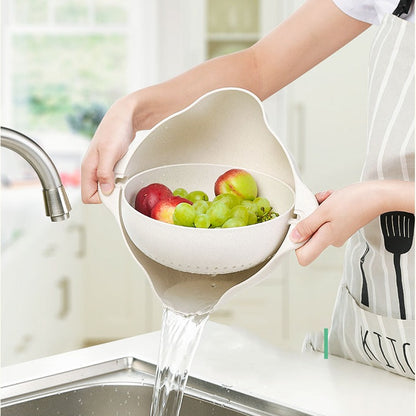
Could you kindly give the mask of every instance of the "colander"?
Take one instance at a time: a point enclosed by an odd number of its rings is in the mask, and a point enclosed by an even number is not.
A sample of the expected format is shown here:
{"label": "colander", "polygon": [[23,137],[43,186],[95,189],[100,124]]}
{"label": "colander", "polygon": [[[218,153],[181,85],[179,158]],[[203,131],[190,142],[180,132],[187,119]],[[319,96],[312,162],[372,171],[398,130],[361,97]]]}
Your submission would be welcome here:
{"label": "colander", "polygon": [[[99,191],[102,202],[113,213],[119,224],[126,243],[134,257],[146,271],[157,293],[164,303],[182,302],[184,290],[190,290],[198,304],[197,293],[207,287],[211,288],[209,297],[206,292],[202,304],[214,304],[233,287],[249,280],[255,280],[271,270],[280,256],[298,247],[287,237],[290,230],[298,221],[311,213],[317,206],[316,198],[300,179],[290,155],[268,126],[260,100],[252,92],[237,88],[223,88],[205,94],[188,107],[162,121],[149,131],[139,131],[124,156],[115,167],[115,189],[109,197]],[[148,217],[136,211],[133,206],[136,194],[142,187],[154,182],[163,183],[172,190],[179,187],[205,191],[212,200],[214,196],[214,185],[216,178],[230,168],[241,168],[250,172],[256,180],[260,195],[269,199],[273,207],[280,215],[276,218],[263,223],[242,227],[223,229],[200,229],[168,224]],[[187,305],[176,308],[189,310],[195,307],[188,296]]]}
{"label": "colander", "polygon": [[228,228],[204,229],[179,226],[158,221],[140,213],[134,209],[134,200],[139,189],[152,183],[162,183],[173,190],[185,184],[188,189],[203,189],[212,200],[215,196],[213,190],[215,179],[231,168],[231,166],[204,164],[181,164],[179,165],[169,165],[144,171],[131,178],[124,187],[121,196],[121,215],[127,232],[133,243],[152,259],[168,267],[185,272],[207,274],[222,274],[243,270],[257,265],[273,254],[281,244],[287,231],[287,225],[293,211],[294,199],[294,192],[288,185],[277,179],[259,172],[250,171],[258,184],[260,195],[267,196],[275,210],[282,214],[277,218],[261,223],[244,227]]}

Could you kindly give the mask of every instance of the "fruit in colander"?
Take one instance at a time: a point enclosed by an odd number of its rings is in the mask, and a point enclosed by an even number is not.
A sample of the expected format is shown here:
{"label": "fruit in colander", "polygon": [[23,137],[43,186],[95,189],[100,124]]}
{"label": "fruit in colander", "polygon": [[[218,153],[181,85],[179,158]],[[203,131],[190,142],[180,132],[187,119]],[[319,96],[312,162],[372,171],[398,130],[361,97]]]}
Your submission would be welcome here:
{"label": "fruit in colander", "polygon": [[151,218],[168,223],[174,224],[173,216],[176,206],[182,203],[187,203],[192,205],[192,202],[184,198],[177,196],[172,196],[169,198],[158,201],[151,211]]}
{"label": "fruit in colander", "polygon": [[252,175],[248,172],[242,169],[230,169],[216,179],[214,190],[216,195],[230,193],[235,195],[242,199],[249,200],[254,200],[257,196],[257,185],[255,180]]}
{"label": "fruit in colander", "polygon": [[145,215],[150,216],[153,208],[159,201],[167,199],[172,197],[172,191],[166,186],[160,183],[153,183],[149,185],[142,188],[137,194],[135,201],[135,209]]}
{"label": "fruit in colander", "polygon": [[188,199],[194,203],[201,200],[203,201],[207,201],[209,200],[208,196],[205,192],[197,190],[189,193],[184,197],[187,199]]}
{"label": "fruit in colander", "polygon": [[140,212],[146,215],[150,211],[149,216],[157,220],[181,226],[201,228],[221,228],[239,227],[263,222],[275,218],[279,215],[272,208],[268,199],[257,195],[258,191],[256,181],[250,173],[241,169],[230,169],[218,177],[215,182],[214,189],[216,195],[211,202],[208,196],[204,191],[194,190],[188,193],[184,188],[176,188],[172,193],[168,187],[160,183],[153,183],[142,188],[136,196],[135,208]]}
{"label": "fruit in colander", "polygon": [[226,204],[221,201],[214,201],[208,209],[207,212],[210,222],[213,227],[221,227],[231,216],[231,210]]}
{"label": "fruit in colander", "polygon": [[184,202],[178,204],[175,208],[173,215],[173,220],[174,224],[186,226],[190,227],[194,226],[195,216],[196,218],[196,213],[194,208],[192,204]]}

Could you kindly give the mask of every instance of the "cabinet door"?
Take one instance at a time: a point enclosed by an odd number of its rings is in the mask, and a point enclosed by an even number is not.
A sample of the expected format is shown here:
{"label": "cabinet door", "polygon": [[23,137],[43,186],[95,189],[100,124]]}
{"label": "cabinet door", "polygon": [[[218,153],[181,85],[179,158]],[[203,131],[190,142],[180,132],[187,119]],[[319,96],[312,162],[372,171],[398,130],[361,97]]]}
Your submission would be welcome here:
{"label": "cabinet door", "polygon": [[27,230],[23,231],[23,235],[2,253],[2,364],[11,364],[62,352],[81,347],[83,334],[83,320],[82,258],[79,254],[80,237],[72,232],[72,227],[79,226],[81,222],[79,204],[72,202],[73,207],[69,221],[52,223],[47,220],[38,222]]}
{"label": "cabinet door", "polygon": [[287,346],[290,342],[289,319],[289,284],[287,270],[287,262],[283,261],[264,281],[252,287],[246,288],[238,293],[225,304],[211,314],[210,319],[215,322],[240,328],[246,330],[262,339],[279,346]]}
{"label": "cabinet door", "polygon": [[86,233],[83,216],[83,209],[81,201],[78,199],[73,199],[72,208],[70,215],[70,219],[64,223],[62,229],[56,237],[58,247],[58,251],[56,263],[59,265],[54,275],[54,285],[56,302],[56,307],[52,317],[55,330],[59,335],[59,339],[56,342],[56,346],[61,352],[82,347],[85,333],[85,277],[83,274],[83,265],[87,254],[86,249]]}
{"label": "cabinet door", "polygon": [[12,249],[6,251],[2,256],[2,363],[9,364],[48,355],[54,350],[58,337],[53,326],[55,312],[58,307],[58,292],[55,286],[55,279],[57,271],[58,249],[53,231],[45,233],[38,228],[28,236],[15,243]]}

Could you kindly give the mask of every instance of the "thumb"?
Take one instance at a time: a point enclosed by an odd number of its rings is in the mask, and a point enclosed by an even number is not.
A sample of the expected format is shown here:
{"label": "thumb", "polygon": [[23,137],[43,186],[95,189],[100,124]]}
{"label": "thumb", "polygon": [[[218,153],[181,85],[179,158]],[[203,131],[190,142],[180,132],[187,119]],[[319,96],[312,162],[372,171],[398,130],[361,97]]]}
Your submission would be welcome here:
{"label": "thumb", "polygon": [[114,188],[114,167],[118,160],[115,156],[113,152],[107,152],[102,152],[99,156],[98,164],[97,169],[97,180],[104,195],[110,195]]}
{"label": "thumb", "polygon": [[319,204],[320,204],[326,200],[333,192],[332,190],[325,190],[327,191],[322,191],[316,194],[315,195],[316,198]]}
{"label": "thumb", "polygon": [[319,229],[324,222],[322,217],[320,213],[319,206],[314,212],[304,219],[299,222],[292,231],[290,235],[291,240],[295,243],[299,243],[307,240]]}

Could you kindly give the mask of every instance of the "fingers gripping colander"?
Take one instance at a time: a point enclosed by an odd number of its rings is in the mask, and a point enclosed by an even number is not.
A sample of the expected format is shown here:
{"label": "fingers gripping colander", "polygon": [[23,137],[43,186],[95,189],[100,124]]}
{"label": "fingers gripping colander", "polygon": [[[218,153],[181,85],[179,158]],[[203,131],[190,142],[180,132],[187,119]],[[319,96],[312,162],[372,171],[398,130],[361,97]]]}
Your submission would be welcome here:
{"label": "fingers gripping colander", "polygon": [[[109,197],[100,193],[101,200],[117,218],[127,245],[138,262],[146,269],[159,297],[169,286],[162,275],[176,276],[177,280],[209,281],[209,275],[220,275],[222,294],[235,285],[269,270],[280,255],[297,247],[288,237],[290,226],[313,211],[317,205],[316,199],[301,181],[289,155],[275,135],[268,128],[261,102],[250,92],[235,88],[226,88],[210,92],[185,109],[167,118],[149,131],[139,131],[124,157],[119,161],[114,170],[116,181],[115,189]],[[255,178],[261,195],[269,199],[275,211],[279,212],[279,217],[261,224],[227,229],[197,229],[167,224],[142,215],[133,208],[136,194],[142,187],[155,182],[163,183],[171,189],[183,187],[189,190],[204,190],[212,199],[215,179],[227,170],[238,167],[248,170]]]}

